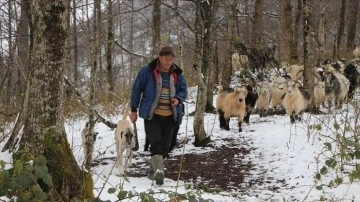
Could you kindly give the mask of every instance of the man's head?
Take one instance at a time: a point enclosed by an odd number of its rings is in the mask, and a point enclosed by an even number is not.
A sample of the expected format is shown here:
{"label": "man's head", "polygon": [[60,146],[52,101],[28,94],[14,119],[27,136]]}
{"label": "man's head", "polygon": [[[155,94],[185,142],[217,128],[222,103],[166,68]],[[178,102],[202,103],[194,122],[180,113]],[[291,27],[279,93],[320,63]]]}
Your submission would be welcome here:
{"label": "man's head", "polygon": [[165,46],[161,47],[158,55],[161,56],[171,56],[175,57],[176,56],[175,53],[174,49],[170,46]]}
{"label": "man's head", "polygon": [[170,68],[173,63],[174,58],[175,56],[175,52],[173,48],[169,46],[162,46],[160,50],[158,56],[159,54],[159,59],[160,63],[159,65],[160,71],[167,72],[168,72]]}

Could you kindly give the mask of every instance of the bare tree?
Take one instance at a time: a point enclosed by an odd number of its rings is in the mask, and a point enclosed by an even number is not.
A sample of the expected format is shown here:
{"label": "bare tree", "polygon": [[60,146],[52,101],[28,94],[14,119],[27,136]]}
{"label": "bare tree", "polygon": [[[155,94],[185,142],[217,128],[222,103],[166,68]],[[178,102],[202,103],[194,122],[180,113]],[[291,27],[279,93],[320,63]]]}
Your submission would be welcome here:
{"label": "bare tree", "polygon": [[262,0],[256,0],[255,3],[255,9],[253,17],[253,24],[251,40],[252,47],[259,49],[261,49],[263,44],[262,45],[263,27],[263,19],[264,1]]}
{"label": "bare tree", "polygon": [[73,41],[73,79],[75,87],[79,86],[77,84],[79,79],[78,60],[78,38],[77,21],[77,17],[76,13],[77,11],[76,4],[76,0],[73,0],[72,3],[72,15],[73,25],[72,23],[73,31],[73,35],[72,33]]}
{"label": "bare tree", "polygon": [[115,91],[114,90],[113,68],[113,61],[112,57],[113,53],[113,41],[114,37],[113,22],[113,14],[112,10],[113,5],[112,0],[108,0],[107,11],[108,9],[107,20],[107,34],[108,34],[106,50],[106,62],[107,78],[108,90],[111,92]]}
{"label": "bare tree", "polygon": [[226,87],[230,87],[231,78],[232,74],[232,62],[231,64],[232,59],[232,55],[234,51],[234,37],[236,18],[236,10],[237,4],[235,0],[230,0],[228,1],[229,5],[229,12],[228,16],[229,16],[227,31],[227,37],[226,48],[225,53],[226,51],[224,64],[223,66],[221,82],[222,86]]}
{"label": "bare tree", "polygon": [[[207,2],[213,2],[211,1],[204,2],[200,0],[196,0],[196,9],[195,28],[196,32],[195,37],[196,44],[195,55],[195,60],[196,62],[194,66],[197,72],[198,87],[196,107],[194,118],[194,122],[193,126],[194,130],[195,140],[194,146],[204,146],[209,140],[209,136],[208,138],[204,126],[204,115],[206,103],[207,88],[206,83],[206,75],[202,72],[206,71],[207,66],[204,65],[204,61],[207,62],[203,57],[208,57],[204,55],[204,50],[202,50],[202,34],[205,28],[201,23],[203,13],[201,12],[207,11],[208,13],[210,5],[207,4]],[[211,44],[207,43],[208,49]]]}
{"label": "bare tree", "polygon": [[[96,88],[97,74],[98,65],[99,47],[100,46],[99,39],[100,14],[101,10],[101,0],[94,0],[93,19],[93,36],[91,42],[91,49],[90,53],[91,63],[90,83],[89,96],[89,102],[92,109],[95,105]],[[88,148],[87,150],[89,153],[84,157],[85,159],[85,168],[90,170],[92,166],[93,155],[92,153],[94,145],[94,140],[92,135],[90,135],[87,139],[85,145],[92,148]],[[90,110],[88,111],[89,119],[89,133],[92,134],[94,133],[95,119],[95,114]]]}
{"label": "bare tree", "polygon": [[[215,27],[217,10],[219,5],[219,1],[214,0],[209,3],[209,10],[205,12],[204,6],[203,9],[204,35],[203,58],[203,64],[207,70],[203,69],[204,71],[204,75],[207,75],[206,83],[207,87],[207,91],[205,111],[208,112],[214,112],[213,99],[213,89],[215,78],[216,74],[215,73],[216,66],[215,65],[215,47],[216,43],[215,39],[216,33]],[[229,68],[231,73],[231,67],[229,67]]]}
{"label": "bare tree", "polygon": [[324,59],[325,53],[325,44],[326,40],[325,33],[325,25],[324,12],[325,14],[324,0],[320,0],[320,12],[318,34],[318,40],[319,52],[318,59]]}
{"label": "bare tree", "polygon": [[[314,58],[315,60],[314,51],[314,34],[312,30],[312,20],[311,22],[312,16],[313,0],[303,0],[303,23],[304,31],[303,29],[304,43],[303,47],[304,55],[304,85],[305,89],[307,89],[311,97],[313,97],[314,87],[314,69],[315,63]],[[314,110],[314,103],[312,103],[312,110]]]}
{"label": "bare tree", "polygon": [[293,28],[294,32],[293,45],[295,49],[295,52],[292,57],[294,57],[293,59],[294,61],[298,61],[299,60],[298,51],[299,44],[301,23],[302,9],[302,0],[297,0],[297,8],[295,12],[295,20]]}
{"label": "bare tree", "polygon": [[161,38],[160,34],[161,30],[161,0],[153,0],[153,38],[153,50],[153,56],[157,54],[159,50],[161,42]]}
{"label": "bare tree", "polygon": [[279,57],[280,61],[290,61],[291,63],[295,62],[296,58],[297,58],[296,53],[296,47],[294,47],[293,36],[294,34],[292,24],[292,13],[291,15],[292,10],[291,1],[289,0],[279,0],[279,22],[280,28],[278,29],[282,31],[279,32]]}
{"label": "bare tree", "polygon": [[350,55],[355,47],[355,39],[357,27],[359,8],[360,0],[353,0],[349,2],[349,12],[347,20],[347,37],[346,44],[347,54]]}
{"label": "bare tree", "polygon": [[338,29],[337,33],[336,42],[334,45],[333,58],[334,59],[339,58],[340,56],[342,41],[344,33],[345,19],[346,1],[347,0],[342,0],[340,14]]}
{"label": "bare tree", "polygon": [[56,193],[52,194],[56,201],[69,201],[75,197],[82,198],[93,198],[93,188],[92,179],[90,175],[80,170],[67,140],[62,113],[63,87],[63,79],[65,60],[67,29],[66,16],[68,11],[67,2],[64,0],[55,1],[49,0],[32,2],[31,7],[31,28],[33,32],[30,56],[31,55],[30,65],[32,70],[31,75],[31,81],[29,89],[29,99],[23,134],[17,154],[23,151],[37,156],[42,154],[48,159],[47,164],[53,183],[54,188],[43,185],[42,189],[52,190]]}

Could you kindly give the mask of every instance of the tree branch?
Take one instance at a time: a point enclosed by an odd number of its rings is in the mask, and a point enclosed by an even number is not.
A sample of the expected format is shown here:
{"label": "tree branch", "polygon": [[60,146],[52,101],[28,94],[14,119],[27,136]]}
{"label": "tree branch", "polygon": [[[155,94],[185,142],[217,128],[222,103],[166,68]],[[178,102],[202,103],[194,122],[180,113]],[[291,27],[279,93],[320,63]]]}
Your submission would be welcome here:
{"label": "tree branch", "polygon": [[79,91],[64,74],[64,79],[67,85],[68,85],[73,89],[80,101],[88,110],[93,112],[99,121],[103,123],[107,126],[112,129],[115,129],[117,125],[117,124],[111,122],[107,120],[103,117],[94,109],[87,103],[85,101],[82,97]]}

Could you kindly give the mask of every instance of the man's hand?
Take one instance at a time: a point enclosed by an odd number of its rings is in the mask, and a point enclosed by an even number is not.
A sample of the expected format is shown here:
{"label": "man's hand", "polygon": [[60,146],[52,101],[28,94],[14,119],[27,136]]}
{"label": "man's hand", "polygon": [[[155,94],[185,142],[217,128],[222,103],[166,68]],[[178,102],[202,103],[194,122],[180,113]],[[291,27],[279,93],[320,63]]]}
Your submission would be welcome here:
{"label": "man's hand", "polygon": [[137,117],[137,112],[131,112],[129,115],[130,120],[132,123],[136,122],[138,115]]}
{"label": "man's hand", "polygon": [[177,106],[179,104],[179,100],[175,98],[174,97],[171,101],[171,105],[173,106]]}

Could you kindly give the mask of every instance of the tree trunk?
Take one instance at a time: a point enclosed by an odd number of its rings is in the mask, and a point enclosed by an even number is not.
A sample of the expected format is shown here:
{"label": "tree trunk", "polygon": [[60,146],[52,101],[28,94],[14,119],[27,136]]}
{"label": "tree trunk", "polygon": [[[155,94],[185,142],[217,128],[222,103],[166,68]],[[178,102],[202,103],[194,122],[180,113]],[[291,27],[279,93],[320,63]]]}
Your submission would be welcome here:
{"label": "tree trunk", "polygon": [[227,39],[225,53],[227,54],[224,54],[225,58],[223,68],[221,83],[223,87],[230,87],[232,71],[232,55],[234,51],[234,36],[236,17],[236,12],[237,4],[235,0],[229,0],[229,17],[227,31]]}
{"label": "tree trunk", "polygon": [[78,70],[78,35],[77,24],[76,7],[76,0],[73,0],[73,5],[72,3],[73,10],[72,14],[73,22],[73,59],[73,80],[75,87],[79,87],[78,86],[77,84],[79,79]]}
{"label": "tree trunk", "polygon": [[206,101],[205,112],[212,112],[214,111],[213,100],[213,89],[215,77],[215,66],[214,62],[215,50],[215,44],[214,44],[216,33],[214,28],[215,26],[216,14],[218,7],[219,3],[219,1],[214,0],[216,1],[209,1],[208,10],[209,11],[203,11],[208,13],[202,16],[206,16],[204,20],[204,26],[205,24],[204,30],[206,30],[204,36],[204,53],[203,57],[204,63],[203,62],[204,67],[207,67],[207,75],[207,80],[206,84],[207,86]]}
{"label": "tree trunk", "polygon": [[255,9],[253,17],[253,24],[251,40],[252,47],[259,49],[261,49],[263,44],[262,45],[263,25],[263,20],[262,20],[264,8],[264,1],[262,0],[256,0],[254,9]]}
{"label": "tree trunk", "polygon": [[19,20],[19,22],[17,30],[17,43],[18,51],[17,64],[19,68],[17,71],[17,78],[18,78],[16,86],[18,87],[18,97],[24,99],[23,96],[26,90],[26,81],[28,77],[28,74],[29,70],[27,65],[29,60],[28,56],[29,52],[29,40],[28,33],[29,29],[28,22],[28,16],[29,4],[27,0],[21,0],[20,4],[21,6],[21,12]]}
{"label": "tree trunk", "polygon": [[154,28],[153,35],[153,56],[157,55],[158,52],[160,48],[161,40],[161,34],[160,36],[161,28],[161,0],[153,0],[153,30]]}
{"label": "tree trunk", "polygon": [[347,0],[342,0],[340,14],[339,24],[338,29],[335,46],[334,45],[333,59],[340,58],[341,50],[342,40],[344,32],[345,20],[346,1]]}
{"label": "tree trunk", "polygon": [[113,8],[112,0],[108,0],[108,19],[107,23],[108,27],[107,33],[108,31],[108,37],[106,49],[106,61],[107,67],[106,65],[107,75],[108,92],[109,91],[108,97],[110,97],[111,93],[113,93],[114,89],[113,70],[113,62],[112,58],[113,50],[113,40],[114,36],[113,29],[113,21],[112,6]]}
{"label": "tree trunk", "polygon": [[[311,33],[312,20],[312,0],[303,0],[303,23],[304,29],[303,33],[304,39],[304,48],[303,46],[304,54],[304,88],[307,89],[311,97],[312,98],[313,98],[314,86],[314,68],[315,64],[314,59],[314,37]],[[315,106],[313,100],[314,99],[311,99],[312,101],[310,110],[313,111],[315,110]]]}
{"label": "tree trunk", "polygon": [[[68,10],[65,0],[54,1],[50,0],[45,0],[41,1],[34,1],[31,5],[32,22],[31,26],[33,33],[30,66],[32,70],[31,81],[29,89],[29,97],[28,108],[25,120],[23,137],[21,138],[20,147],[14,158],[19,157],[22,150],[35,156],[44,155],[47,160],[47,166],[52,177],[54,191],[58,192],[54,196],[56,201],[69,201],[75,197],[82,198],[93,198],[93,186],[92,177],[88,174],[80,170],[67,140],[62,114],[63,86],[63,77],[65,61],[66,41],[67,36],[66,17]],[[52,189],[52,187],[41,187],[45,189]]]}
{"label": "tree trunk", "polygon": [[299,47],[300,31],[301,23],[302,5],[302,0],[298,0],[297,2],[297,6],[294,25],[293,31],[294,29],[293,45],[295,53],[294,52],[292,60],[294,61],[298,61],[299,59],[299,53],[297,48]]}
{"label": "tree trunk", "polygon": [[351,58],[353,49],[356,47],[355,43],[355,39],[357,31],[356,32],[357,26],[357,21],[359,9],[360,0],[351,0],[349,4],[349,14],[347,20],[347,39],[346,44],[347,54],[349,58]]}
{"label": "tree trunk", "polygon": [[318,59],[325,59],[325,38],[326,40],[325,33],[325,25],[324,12],[325,14],[324,0],[320,0],[320,15],[319,24],[318,35],[318,39],[319,45],[318,43],[319,49],[319,54]]}
{"label": "tree trunk", "polygon": [[[99,42],[99,29],[100,17],[99,12],[101,8],[100,6],[101,2],[100,0],[94,0],[93,21],[93,36],[91,42],[91,49],[90,53],[91,63],[90,82],[89,97],[89,102],[91,107],[94,108],[95,104],[96,87],[97,75],[99,48],[100,43]],[[86,144],[89,148],[86,150],[90,153],[85,154],[85,160],[84,164],[86,169],[90,170],[92,166],[93,156],[93,154],[94,140],[92,135],[90,135],[86,141],[85,146]],[[95,115],[92,110],[88,112],[89,116],[89,128],[90,134],[94,133],[95,119]]]}
{"label": "tree trunk", "polygon": [[206,101],[206,93],[207,89],[206,84],[204,78],[207,78],[203,74],[202,68],[205,68],[202,63],[203,63],[202,55],[202,33],[203,29],[201,23],[201,13],[202,1],[198,0],[196,2],[196,14],[195,25],[196,29],[195,38],[196,43],[195,54],[195,59],[196,63],[194,66],[197,72],[198,84],[198,91],[197,95],[196,108],[194,118],[194,124],[193,122],[195,140],[194,145],[197,146],[202,146],[206,145],[209,139],[205,131],[204,126],[204,116]]}
{"label": "tree trunk", "polygon": [[292,12],[291,1],[289,0],[280,0],[279,3],[279,9],[280,7],[279,16],[279,26],[280,24],[279,30],[281,30],[279,33],[279,57],[280,61],[286,61],[291,63],[295,62],[296,58],[297,58],[296,54],[296,47],[293,46],[294,42],[293,43],[293,38],[292,17]]}

